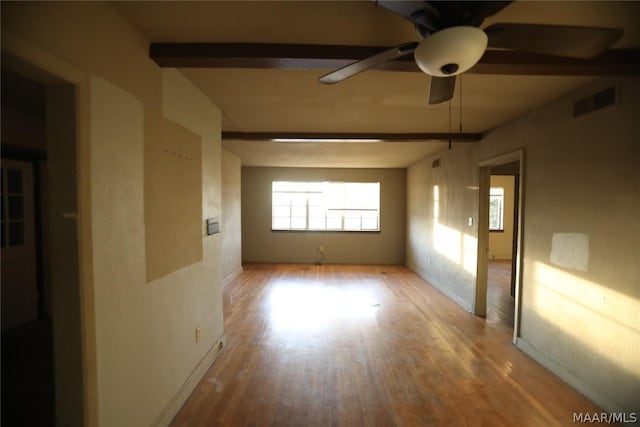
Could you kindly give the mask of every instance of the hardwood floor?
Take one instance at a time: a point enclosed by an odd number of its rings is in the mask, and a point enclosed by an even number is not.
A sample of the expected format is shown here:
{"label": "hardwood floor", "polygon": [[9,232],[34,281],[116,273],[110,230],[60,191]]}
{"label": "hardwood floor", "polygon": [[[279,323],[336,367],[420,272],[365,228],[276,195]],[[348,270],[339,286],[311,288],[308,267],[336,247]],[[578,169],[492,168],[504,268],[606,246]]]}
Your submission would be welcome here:
{"label": "hardwood floor", "polygon": [[510,295],[511,275],[511,261],[494,260],[488,262],[487,299],[487,312],[486,316],[487,322],[496,323],[500,323],[505,327],[513,330],[514,321],[515,299]]}
{"label": "hardwood floor", "polygon": [[471,315],[403,266],[267,265],[245,265],[245,272],[224,288],[226,347],[174,419],[172,426],[364,426],[481,426],[535,426],[572,425],[573,412],[594,412],[598,409],[511,344],[511,331],[499,322],[493,322]]}

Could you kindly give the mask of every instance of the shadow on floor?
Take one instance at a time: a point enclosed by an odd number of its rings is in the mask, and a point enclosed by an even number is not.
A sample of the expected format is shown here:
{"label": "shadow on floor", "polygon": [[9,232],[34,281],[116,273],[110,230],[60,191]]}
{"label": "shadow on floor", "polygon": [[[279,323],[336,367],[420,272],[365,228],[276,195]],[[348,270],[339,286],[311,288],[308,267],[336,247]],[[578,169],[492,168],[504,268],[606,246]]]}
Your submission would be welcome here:
{"label": "shadow on floor", "polygon": [[41,319],[2,333],[1,368],[2,381],[1,396],[1,423],[3,427],[38,426],[54,426],[54,383],[52,337],[52,327],[50,319]]}

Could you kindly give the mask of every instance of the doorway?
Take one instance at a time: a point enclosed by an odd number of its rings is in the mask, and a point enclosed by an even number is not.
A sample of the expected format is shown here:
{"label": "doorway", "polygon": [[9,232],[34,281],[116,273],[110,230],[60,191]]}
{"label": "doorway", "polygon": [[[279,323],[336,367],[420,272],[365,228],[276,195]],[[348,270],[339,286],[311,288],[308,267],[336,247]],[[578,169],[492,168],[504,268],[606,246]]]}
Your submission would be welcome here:
{"label": "doorway", "polygon": [[82,425],[83,411],[82,357],[78,237],[76,220],[77,203],[76,144],[76,87],[3,51],[2,58],[2,239],[2,425]]}
{"label": "doorway", "polygon": [[513,162],[502,165],[490,167],[489,215],[489,226],[487,297],[487,309],[486,318],[488,322],[498,324],[512,330],[514,325],[515,295],[514,254],[514,229],[518,221],[518,214],[515,208],[518,200],[519,162]]}
{"label": "doorway", "polygon": [[[516,344],[519,331],[521,287],[523,224],[523,189],[524,151],[520,150],[480,162],[479,169],[478,260],[474,314],[485,317],[489,314],[491,320],[500,322],[513,328],[513,342]],[[497,236],[494,240],[502,240],[501,244],[492,248],[492,234]],[[507,197],[508,182],[512,182],[512,197]],[[503,182],[502,186],[496,185],[492,186],[492,175],[495,182]],[[499,218],[499,211],[503,216]],[[508,234],[507,227],[511,230]]]}

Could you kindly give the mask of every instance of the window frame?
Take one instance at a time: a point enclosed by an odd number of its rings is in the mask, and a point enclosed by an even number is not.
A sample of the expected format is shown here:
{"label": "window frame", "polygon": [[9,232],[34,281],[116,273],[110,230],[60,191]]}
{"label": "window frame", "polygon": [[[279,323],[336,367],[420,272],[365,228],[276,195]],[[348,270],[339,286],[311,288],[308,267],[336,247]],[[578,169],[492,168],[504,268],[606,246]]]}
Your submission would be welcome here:
{"label": "window frame", "polygon": [[[488,216],[489,222],[488,226],[489,232],[496,233],[504,232],[504,212],[505,208],[504,204],[505,196],[505,187],[490,187],[489,198],[489,214]],[[492,228],[491,218],[492,218],[491,212],[492,200],[497,197],[500,201],[499,206],[499,227]],[[500,190],[500,194],[494,194],[498,191],[496,190]]]}
{"label": "window frame", "polygon": [[[271,231],[279,233],[307,233],[311,232],[330,233],[381,233],[381,183],[377,181],[364,182],[344,181],[277,181],[273,180],[271,188]],[[342,186],[345,193],[349,184],[377,185],[377,208],[361,207],[351,207],[347,204],[335,205],[325,205],[311,204],[318,201],[311,201],[311,194],[325,194],[328,186]],[[293,228],[292,225],[294,205],[289,202],[289,216],[275,216],[276,208],[287,208],[285,204],[275,205],[274,195],[278,192],[275,188],[276,184],[286,184],[293,184],[315,186],[325,186],[325,191],[280,191],[286,194],[305,194],[304,203],[298,204],[297,207],[304,207],[305,213],[304,220],[305,228]],[[323,228],[310,228],[310,219],[321,219],[322,217],[316,215],[312,216],[310,210],[315,207],[319,207],[324,210],[323,214],[324,222]],[[376,228],[363,228],[366,212],[375,212]],[[342,212],[339,216],[332,219],[340,219],[340,227],[329,227],[328,223],[330,219],[328,213],[337,211]],[[289,227],[276,227],[275,223],[277,218],[284,219],[289,218]],[[350,219],[357,219],[360,223],[358,228],[348,227],[345,222]],[[356,218],[347,216],[347,212],[358,212],[361,214]],[[304,218],[298,215],[298,219]],[[374,218],[370,216],[369,220]]]}

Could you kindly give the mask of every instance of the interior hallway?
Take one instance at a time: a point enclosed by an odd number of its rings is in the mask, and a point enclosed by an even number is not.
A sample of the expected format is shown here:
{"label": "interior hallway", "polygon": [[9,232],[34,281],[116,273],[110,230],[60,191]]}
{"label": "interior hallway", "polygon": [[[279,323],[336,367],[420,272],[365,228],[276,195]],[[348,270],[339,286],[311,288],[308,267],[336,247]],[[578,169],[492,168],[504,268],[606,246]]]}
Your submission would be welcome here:
{"label": "interior hallway", "polygon": [[244,273],[224,288],[224,300],[226,347],[174,419],[172,426],[241,425],[349,425],[412,426],[441,425],[542,426],[571,424],[573,412],[599,412],[598,408],[512,345],[511,331],[501,324],[473,316],[403,266],[287,265],[246,264]]}

